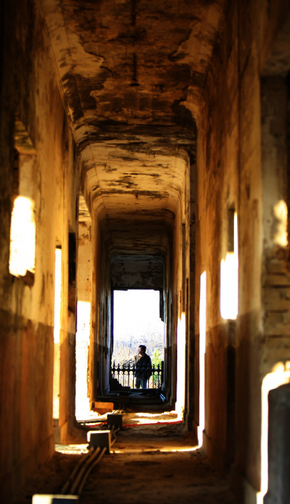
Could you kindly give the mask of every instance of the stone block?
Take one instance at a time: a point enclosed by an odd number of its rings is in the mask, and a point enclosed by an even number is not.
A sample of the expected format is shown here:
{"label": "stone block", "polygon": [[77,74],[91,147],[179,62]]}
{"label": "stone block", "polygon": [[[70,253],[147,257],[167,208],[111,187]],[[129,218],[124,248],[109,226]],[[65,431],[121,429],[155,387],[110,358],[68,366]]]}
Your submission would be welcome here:
{"label": "stone block", "polygon": [[94,401],[92,410],[100,414],[105,414],[114,410],[114,403],[112,402],[106,402]]}
{"label": "stone block", "polygon": [[284,311],[290,309],[290,287],[279,287],[265,287],[264,290],[263,297],[265,308],[274,311]]}
{"label": "stone block", "polygon": [[290,336],[290,315],[288,311],[276,312],[272,312],[268,311],[265,318],[264,323],[264,336]]}
{"label": "stone block", "polygon": [[109,428],[111,427],[122,428],[122,421],[123,415],[121,414],[108,414],[107,417],[107,424]]}
{"label": "stone block", "polygon": [[264,281],[266,286],[290,286],[290,276],[285,274],[266,274],[265,277],[265,281]]}
{"label": "stone block", "polygon": [[104,430],[102,431],[88,431],[87,436],[87,440],[89,444],[89,448],[94,447],[107,448],[106,453],[110,453],[111,445],[111,431],[109,430]]}
{"label": "stone block", "polygon": [[289,272],[287,268],[287,264],[283,259],[283,261],[276,259],[277,260],[274,259],[267,261],[266,266],[267,274],[279,274],[277,275],[289,274]]}

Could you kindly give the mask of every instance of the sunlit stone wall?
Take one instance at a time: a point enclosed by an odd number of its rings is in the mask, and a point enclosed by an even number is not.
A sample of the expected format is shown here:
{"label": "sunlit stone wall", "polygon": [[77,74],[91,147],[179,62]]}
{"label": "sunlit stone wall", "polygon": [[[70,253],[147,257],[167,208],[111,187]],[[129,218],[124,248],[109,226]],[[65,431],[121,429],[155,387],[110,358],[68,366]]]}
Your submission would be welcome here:
{"label": "sunlit stone wall", "polygon": [[[54,450],[53,415],[54,321],[55,273],[55,249],[58,244],[63,251],[61,308],[59,338],[59,356],[60,400],[58,424],[64,438],[67,434],[74,415],[74,369],[70,366],[74,353],[75,315],[68,315],[68,237],[69,227],[76,230],[76,188],[79,183],[78,175],[72,171],[73,155],[73,143],[57,85],[45,30],[37,8],[32,1],[25,1],[15,8],[11,5],[1,11],[1,30],[4,25],[4,46],[1,52],[1,69],[6,68],[1,78],[0,118],[1,187],[0,216],[1,220],[0,253],[0,337],[1,341],[0,364],[0,398],[1,402],[0,439],[1,450],[0,461],[0,502],[11,502],[28,475],[32,474],[37,467],[51,456]],[[22,212],[22,234],[25,233],[25,222],[34,216],[35,231],[26,233],[26,245],[35,248],[34,258],[21,270],[9,270],[10,244],[10,229],[12,209],[17,193],[24,197],[30,197],[33,202],[29,218]],[[17,129],[14,124],[22,124],[22,133],[30,144],[33,161],[28,163],[23,157]],[[18,183],[13,182],[13,172],[22,171]],[[15,148],[21,158],[19,166],[15,166]],[[24,248],[19,251],[21,256],[25,252]]]}

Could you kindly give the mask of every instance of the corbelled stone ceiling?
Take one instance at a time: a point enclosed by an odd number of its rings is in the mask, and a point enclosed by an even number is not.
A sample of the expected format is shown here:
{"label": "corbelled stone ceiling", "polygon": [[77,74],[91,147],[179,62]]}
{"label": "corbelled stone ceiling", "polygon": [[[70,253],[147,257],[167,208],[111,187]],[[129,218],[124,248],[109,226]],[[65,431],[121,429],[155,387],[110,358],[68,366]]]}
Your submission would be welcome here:
{"label": "corbelled stone ceiling", "polygon": [[128,248],[148,248],[148,236],[153,243],[152,250],[163,246],[164,232],[172,226],[184,182],[184,174],[187,163],[194,160],[196,127],[193,117],[200,104],[204,80],[208,70],[224,7],[225,0],[39,0],[45,17],[58,70],[60,87],[70,118],[79,153],[82,172],[82,190],[91,213],[96,212],[104,223],[105,230],[111,241]]}

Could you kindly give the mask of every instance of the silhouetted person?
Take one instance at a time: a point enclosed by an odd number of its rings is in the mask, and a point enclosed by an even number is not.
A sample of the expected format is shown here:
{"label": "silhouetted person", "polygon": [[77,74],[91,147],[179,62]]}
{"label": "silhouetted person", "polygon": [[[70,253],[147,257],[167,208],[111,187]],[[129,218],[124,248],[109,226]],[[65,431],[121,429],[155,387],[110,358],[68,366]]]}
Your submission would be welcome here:
{"label": "silhouetted person", "polygon": [[147,388],[147,382],[150,377],[152,373],[152,368],[150,356],[146,354],[146,345],[140,345],[138,349],[138,354],[136,357],[136,368],[135,372],[136,380],[136,388],[140,388],[145,389]]}

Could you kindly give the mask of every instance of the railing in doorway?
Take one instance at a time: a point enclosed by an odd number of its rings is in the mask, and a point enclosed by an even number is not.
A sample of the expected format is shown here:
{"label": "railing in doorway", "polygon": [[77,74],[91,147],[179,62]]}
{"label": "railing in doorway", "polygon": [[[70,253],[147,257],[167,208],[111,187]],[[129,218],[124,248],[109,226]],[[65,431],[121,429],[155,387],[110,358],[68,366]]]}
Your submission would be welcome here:
{"label": "railing in doorway", "polygon": [[[136,378],[135,374],[136,368],[135,363],[129,363],[120,365],[113,362],[111,369],[111,376],[118,381],[121,386],[126,387],[130,387],[130,389],[136,388]],[[147,389],[160,389],[163,381],[163,366],[164,364],[163,361],[157,365],[152,364],[152,374],[147,383]]]}

